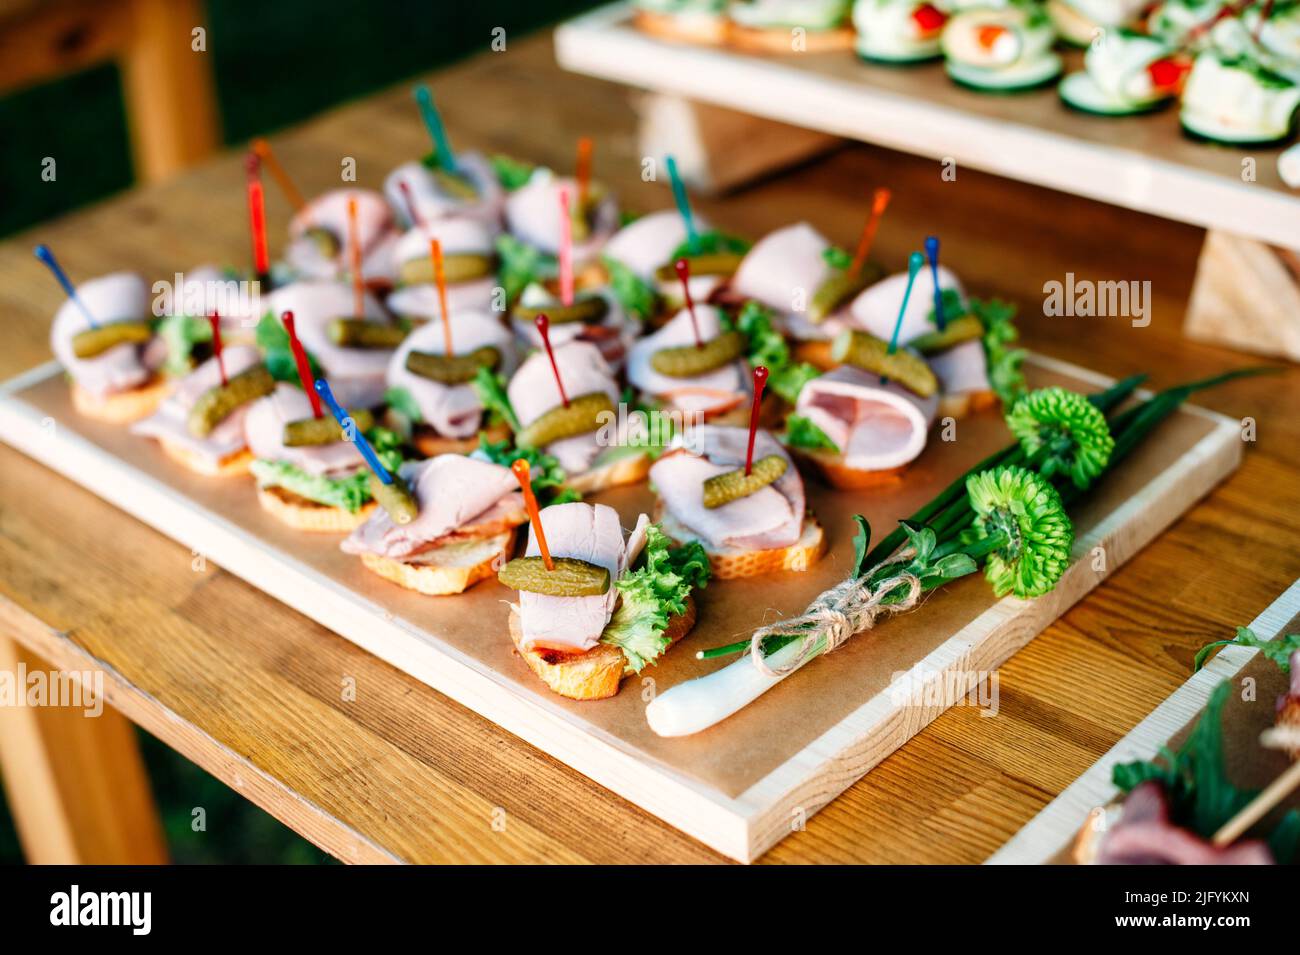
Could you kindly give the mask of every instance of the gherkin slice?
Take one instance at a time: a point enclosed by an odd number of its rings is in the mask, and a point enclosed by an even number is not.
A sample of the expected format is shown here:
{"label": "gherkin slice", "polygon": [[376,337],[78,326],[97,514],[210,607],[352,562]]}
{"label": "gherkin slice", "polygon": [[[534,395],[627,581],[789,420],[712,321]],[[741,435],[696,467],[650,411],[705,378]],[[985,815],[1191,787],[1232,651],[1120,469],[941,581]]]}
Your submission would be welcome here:
{"label": "gherkin slice", "polygon": [[703,487],[703,503],[706,508],[716,508],[754,493],[778,480],[787,471],[788,463],[783,456],[774,454],[764,457],[753,462],[750,475],[746,475],[743,468],[717,475],[705,480]]}
{"label": "gherkin slice", "polygon": [[399,326],[370,321],[356,318],[336,318],[331,320],[327,328],[328,336],[333,343],[342,347],[350,347],[366,349],[389,349],[398,347],[406,336],[407,331]]}
{"label": "gherkin slice", "polygon": [[601,596],[609,591],[611,578],[608,568],[574,558],[553,558],[553,569],[548,570],[541,556],[514,558],[498,572],[498,581],[512,589],[551,596],[570,597]]}
{"label": "gherkin slice", "polygon": [[909,347],[927,355],[941,351],[961,343],[982,338],[984,333],[984,326],[977,317],[970,313],[947,321],[943,330],[938,330],[918,336],[909,342]]}
{"label": "gherkin slice", "polygon": [[501,360],[500,352],[493,346],[483,346],[467,354],[450,356],[436,353],[410,352],[405,361],[406,370],[415,375],[445,384],[459,384],[472,381],[480,368],[496,369]]}
{"label": "gherkin slice", "polygon": [[342,246],[339,238],[332,230],[319,226],[314,226],[305,230],[303,237],[309,240],[316,248],[323,259],[331,260],[337,257],[342,250]]}
{"label": "gherkin slice", "polygon": [[[282,441],[286,447],[299,447],[325,445],[341,441],[347,438],[337,420],[331,416],[323,416],[319,418],[309,418],[288,422],[284,425]],[[364,432],[373,427],[374,423],[373,413],[365,409],[349,409],[348,413],[354,423],[355,431]]]}
{"label": "gherkin slice", "polygon": [[[737,271],[743,258],[741,254],[719,252],[684,257],[689,267],[690,277],[703,276],[729,276]],[[656,268],[655,277],[661,282],[669,282],[677,279],[676,260]]]}
{"label": "gherkin slice", "polygon": [[401,526],[411,523],[418,515],[418,504],[404,480],[398,474],[392,474],[392,483],[384,484],[373,472],[369,474],[368,486],[372,497],[386,512],[394,524]]}
{"label": "gherkin slice", "polygon": [[516,318],[526,322],[533,322],[539,314],[546,314],[551,325],[576,322],[595,323],[603,320],[609,311],[609,302],[601,296],[577,297],[571,305],[566,306],[558,302],[551,305],[527,306],[521,304],[515,306],[513,313]]}
{"label": "gherkin slice", "polygon": [[688,378],[704,374],[726,365],[740,357],[744,347],[744,339],[738,331],[729,331],[699,346],[693,344],[666,348],[655,351],[650,358],[651,367],[658,373],[675,378]]}
{"label": "gherkin slice", "polygon": [[468,178],[456,172],[450,172],[444,169],[433,169],[432,174],[439,187],[447,196],[466,201],[471,201],[477,199],[479,195],[478,190]]}
{"label": "gherkin slice", "polygon": [[516,444],[521,447],[544,447],[556,441],[593,431],[603,424],[602,415],[614,415],[614,406],[608,395],[602,392],[595,392],[571,399],[568,407],[561,405],[550,410],[519,432],[516,437]]}
{"label": "gherkin slice", "polygon": [[847,269],[833,272],[814,292],[808,304],[807,318],[814,323],[820,323],[836,311],[842,304],[862,291],[876,279],[878,272],[874,267],[864,265],[856,274]]}
{"label": "gherkin slice", "polygon": [[242,405],[270,394],[275,389],[275,381],[265,364],[258,364],[229,379],[225,385],[218,385],[201,394],[190,409],[187,421],[188,431],[197,437],[205,437],[224,419]]}
{"label": "gherkin slice", "polygon": [[[494,273],[495,258],[489,254],[475,253],[444,254],[443,261],[444,280],[449,283],[468,281],[488,276]],[[433,264],[430,256],[424,255],[402,263],[399,268],[399,280],[403,285],[424,284],[432,284],[435,280]]]}
{"label": "gherkin slice", "polygon": [[127,322],[117,322],[83,330],[72,337],[73,354],[80,359],[91,359],[122,343],[140,344],[148,341],[153,336],[153,327],[148,321],[131,321]]}
{"label": "gherkin slice", "polygon": [[923,358],[908,350],[899,349],[890,354],[888,343],[865,332],[850,329],[846,329],[832,342],[831,357],[835,362],[851,365],[898,382],[921,397],[929,397],[938,390],[938,382],[933,372]]}

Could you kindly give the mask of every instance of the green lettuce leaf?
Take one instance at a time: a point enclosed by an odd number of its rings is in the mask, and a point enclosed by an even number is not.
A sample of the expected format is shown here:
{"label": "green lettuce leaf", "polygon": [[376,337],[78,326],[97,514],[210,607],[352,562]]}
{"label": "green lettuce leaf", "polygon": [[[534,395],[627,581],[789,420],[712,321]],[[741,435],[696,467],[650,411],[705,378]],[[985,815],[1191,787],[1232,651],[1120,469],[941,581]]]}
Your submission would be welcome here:
{"label": "green lettuce leaf", "polygon": [[251,472],[261,487],[278,486],[320,504],[341,508],[353,513],[359,511],[371,498],[368,486],[368,471],[362,470],[345,478],[333,478],[310,474],[287,462],[257,458],[250,465]]}
{"label": "green lettuce leaf", "polygon": [[826,449],[837,453],[841,450],[819,427],[806,417],[792,414],[787,418],[786,427],[786,443],[792,446],[810,449]]}
{"label": "green lettuce leaf", "polygon": [[489,159],[493,171],[502,186],[508,191],[514,191],[527,183],[531,178],[537,165],[503,154],[494,154]]}
{"label": "green lettuce leaf", "polygon": [[616,298],[627,312],[646,321],[657,312],[658,296],[654,288],[620,262],[607,257],[602,260],[610,279],[610,288]]}
{"label": "green lettuce leaf", "polygon": [[1014,306],[999,300],[983,301],[972,297],[968,302],[968,310],[979,319],[985,330],[983,341],[987,362],[990,385],[1006,407],[1010,408],[1027,389],[1021,366],[1027,354],[1026,350],[1010,347],[1020,337],[1013,321],[1016,311]]}
{"label": "green lettuce leaf", "polygon": [[1258,648],[1266,658],[1273,662],[1285,673],[1290,673],[1290,658],[1300,647],[1300,633],[1280,636],[1273,640],[1262,640],[1248,627],[1238,627],[1234,639],[1211,642],[1200,649],[1194,658],[1194,672],[1199,670],[1204,666],[1211,651],[1217,648],[1230,645],[1235,645]]}
{"label": "green lettuce leaf", "polygon": [[496,249],[500,260],[499,277],[508,302],[514,302],[530,282],[551,277],[556,273],[558,266],[554,258],[508,234],[503,234],[496,239]]}
{"label": "green lettuce leaf", "polygon": [[522,430],[520,424],[511,404],[506,389],[506,382],[503,376],[486,367],[480,367],[471,383],[484,407],[488,411],[490,420],[504,422],[516,433]]}
{"label": "green lettuce leaf", "polygon": [[482,432],[479,437],[479,451],[488,461],[507,467],[520,458],[527,460],[529,464],[530,483],[540,507],[582,500],[582,494],[566,486],[567,475],[554,457],[534,448],[517,449],[509,439],[492,442]]}
{"label": "green lettuce leaf", "polygon": [[838,271],[845,271],[851,266],[853,259],[852,254],[841,248],[832,245],[823,250],[822,257],[829,267]]}
{"label": "green lettuce leaf", "polygon": [[[278,317],[268,312],[258,322],[255,337],[256,343],[263,351],[266,364],[274,379],[300,386],[296,361],[293,354],[288,334]],[[315,357],[307,350],[307,357],[313,378],[320,377],[324,372]]]}
{"label": "green lettuce leaf", "polygon": [[620,594],[620,602],[601,637],[601,642],[622,649],[631,670],[638,673],[645,667],[655,662],[670,645],[665,633],[670,617],[685,612],[687,598],[693,589],[706,587],[710,574],[708,556],[698,541],[675,547],[656,524],[647,528],[647,538],[638,568],[624,575],[615,584]]}
{"label": "green lettuce leaf", "polygon": [[418,404],[407,388],[398,386],[388,388],[384,394],[384,402],[391,409],[399,413],[412,423],[417,423],[423,420]]}
{"label": "green lettuce leaf", "polygon": [[696,249],[692,251],[689,240],[682,243],[674,249],[668,261],[674,262],[679,258],[700,255],[727,253],[743,255],[749,251],[751,244],[742,238],[724,233],[718,230],[707,230],[696,235],[697,242]]}
{"label": "green lettuce leaf", "polygon": [[808,363],[793,361],[788,342],[775,327],[772,314],[767,308],[752,300],[745,303],[735,322],[736,327],[747,340],[746,356],[752,366],[762,365],[768,368],[769,374],[767,387],[790,404],[794,404],[802,387],[809,381],[819,376],[820,372]]}

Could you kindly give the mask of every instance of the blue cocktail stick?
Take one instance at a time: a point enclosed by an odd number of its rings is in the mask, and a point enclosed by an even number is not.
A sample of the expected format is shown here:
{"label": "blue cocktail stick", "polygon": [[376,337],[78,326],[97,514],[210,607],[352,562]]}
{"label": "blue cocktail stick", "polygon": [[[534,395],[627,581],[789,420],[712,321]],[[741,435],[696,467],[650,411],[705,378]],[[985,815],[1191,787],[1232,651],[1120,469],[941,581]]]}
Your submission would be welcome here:
{"label": "blue cocktail stick", "polygon": [[[909,256],[908,269],[908,279],[904,294],[888,348],[886,354],[892,354],[896,352],[900,330],[916,277],[924,263],[925,259],[921,252],[915,251]],[[887,380],[885,376],[881,377],[882,384]]]}
{"label": "blue cocktail stick", "polygon": [[87,307],[78,295],[75,288],[66,275],[48,246],[40,243],[34,250],[34,255],[48,267],[67,295],[77,306],[83,314],[92,329],[100,326]]}
{"label": "blue cocktail stick", "polygon": [[333,395],[329,385],[325,380],[317,378],[314,383],[314,389],[326,404],[338,422],[345,436],[352,435],[351,439],[381,483],[387,485],[393,483],[393,477],[380,461],[376,453],[346,410],[340,406]]}
{"label": "blue cocktail stick", "polygon": [[431,93],[427,86],[422,85],[415,88],[415,97],[424,123],[433,141],[438,164],[440,168],[449,172],[455,172],[457,168],[455,158],[439,113],[434,104]]}
{"label": "blue cocktail stick", "polygon": [[926,253],[930,266],[933,282],[934,309],[937,327],[941,331],[945,328],[946,322],[943,306],[943,300],[937,268],[938,264],[939,240],[937,236],[928,236],[924,243]]}
{"label": "blue cocktail stick", "polygon": [[698,234],[694,226],[693,215],[683,182],[680,177],[674,157],[666,156],[666,165],[669,176],[675,203],[682,218],[686,229],[689,249],[692,254],[698,254],[700,250]]}

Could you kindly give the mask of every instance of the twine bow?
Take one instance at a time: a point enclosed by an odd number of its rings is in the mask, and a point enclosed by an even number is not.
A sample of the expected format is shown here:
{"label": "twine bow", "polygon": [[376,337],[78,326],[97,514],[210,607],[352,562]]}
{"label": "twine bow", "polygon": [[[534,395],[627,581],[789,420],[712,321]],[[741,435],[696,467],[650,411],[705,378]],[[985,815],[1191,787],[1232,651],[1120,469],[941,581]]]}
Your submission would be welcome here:
{"label": "twine bow", "polygon": [[[872,628],[880,615],[904,612],[914,607],[922,592],[920,579],[911,572],[902,571],[881,581],[873,589],[869,575],[850,577],[819,595],[802,615],[756,630],[751,641],[750,655],[755,667],[768,677],[780,677],[791,673],[820,652],[828,653],[839,647],[855,633]],[[783,636],[801,639],[799,650],[790,660],[774,668],[764,659],[763,641],[772,636]],[[912,557],[909,549],[881,566],[907,562]],[[901,586],[907,588],[903,597],[888,604],[882,602]],[[826,645],[819,651],[816,645],[823,639]]]}

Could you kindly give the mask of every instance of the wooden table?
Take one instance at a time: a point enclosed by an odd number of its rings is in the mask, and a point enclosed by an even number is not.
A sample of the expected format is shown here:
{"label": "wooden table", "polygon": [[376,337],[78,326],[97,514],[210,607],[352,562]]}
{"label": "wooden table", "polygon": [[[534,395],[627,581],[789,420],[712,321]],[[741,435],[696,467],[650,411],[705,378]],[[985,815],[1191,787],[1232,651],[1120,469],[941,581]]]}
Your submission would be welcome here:
{"label": "wooden table", "polygon": [[[0,448],[0,632],[60,668],[103,668],[110,704],[341,860],[439,862],[701,862],[719,857],[495,727],[11,450]],[[1300,571],[1300,371],[1237,383],[1204,396],[1203,404],[1256,423],[1257,437],[1237,475],[1000,670],[999,715],[952,709],[763,858],[775,862],[980,862],[1184,680],[1196,648],[1258,614]],[[749,236],[804,217],[842,244],[853,241],[870,188],[887,182],[895,194],[877,246],[881,258],[896,267],[927,232],[942,235],[943,255],[976,294],[1005,296],[1020,303],[1025,340],[1035,349],[1115,375],[1147,370],[1162,386],[1245,363],[1242,356],[1184,340],[1179,330],[1203,233],[1195,228],[960,169],[956,182],[941,182],[939,163],[855,145],[736,197],[699,203],[706,214]],[[240,158],[228,155],[169,183],[145,188],[0,245],[1,302],[7,330],[0,371],[5,378],[48,358],[47,326],[61,296],[30,252],[35,241],[49,241],[77,278],[128,267],[158,278],[206,261],[241,261],[247,257]],[[666,185],[640,182],[627,90],[559,72],[543,36],[470,61],[431,78],[457,145],[493,148],[568,167],[579,134],[595,136],[595,173],[613,185],[631,209],[667,207]],[[92,744],[98,721],[54,720],[54,711],[0,711],[0,748],[12,798],[67,836],[48,846],[24,823],[24,841],[33,855],[102,860],[157,856],[147,799],[134,798],[131,753],[111,759]],[[355,157],[362,183],[376,185],[392,166],[427,147],[406,86],[329,114],[275,140],[281,159],[309,193],[334,185],[343,157]],[[1068,272],[1079,278],[1151,280],[1154,320],[1143,329],[1119,319],[1045,318],[1042,285]],[[273,195],[272,226],[280,236],[289,210]]]}

